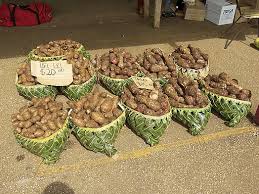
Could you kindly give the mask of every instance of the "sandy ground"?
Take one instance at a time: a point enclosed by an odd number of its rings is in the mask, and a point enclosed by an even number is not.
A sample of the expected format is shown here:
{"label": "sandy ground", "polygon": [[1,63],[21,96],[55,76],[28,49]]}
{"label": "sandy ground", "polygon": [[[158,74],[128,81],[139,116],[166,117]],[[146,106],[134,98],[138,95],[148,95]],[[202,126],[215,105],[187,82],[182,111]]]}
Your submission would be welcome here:
{"label": "sandy ground", "polygon": [[[72,4],[67,1],[62,1],[62,7],[56,6],[60,1],[53,5],[56,10],[55,17],[52,23],[30,28],[0,28],[0,76],[3,81],[0,85],[0,109],[1,113],[0,122],[0,153],[1,157],[0,193],[24,193],[28,194],[33,193],[80,193],[206,193],[259,193],[258,183],[259,179],[259,135],[258,128],[253,125],[247,117],[235,128],[229,128],[224,125],[224,121],[215,115],[212,116],[203,135],[198,137],[193,137],[187,133],[185,128],[174,121],[162,137],[159,146],[150,148],[138,137],[127,128],[123,128],[115,144],[119,151],[117,157],[111,159],[101,154],[95,154],[84,149],[72,135],[60,159],[55,165],[47,166],[41,163],[41,159],[20,148],[16,143],[12,131],[10,115],[27,102],[17,94],[14,83],[16,67],[30,50],[37,45],[48,40],[70,37],[83,43],[90,48],[92,54],[105,52],[106,48],[127,46],[127,49],[135,54],[140,53],[147,47],[159,47],[168,52],[172,50],[175,45],[192,43],[206,51],[210,57],[210,69],[212,73],[224,71],[237,78],[243,86],[251,89],[253,93],[251,114],[254,114],[259,103],[258,51],[248,46],[255,37],[256,30],[252,28],[246,28],[246,39],[241,36],[242,41],[234,41],[228,50],[224,50],[224,39],[217,38],[219,33],[226,27],[218,27],[207,22],[193,22],[175,18],[163,20],[160,30],[151,29],[151,19],[145,20],[135,14],[134,2],[114,0],[108,1],[116,4],[110,4],[105,1],[97,0],[95,1],[78,1]],[[95,10],[96,4],[101,5]],[[60,95],[57,99],[64,100]]]}

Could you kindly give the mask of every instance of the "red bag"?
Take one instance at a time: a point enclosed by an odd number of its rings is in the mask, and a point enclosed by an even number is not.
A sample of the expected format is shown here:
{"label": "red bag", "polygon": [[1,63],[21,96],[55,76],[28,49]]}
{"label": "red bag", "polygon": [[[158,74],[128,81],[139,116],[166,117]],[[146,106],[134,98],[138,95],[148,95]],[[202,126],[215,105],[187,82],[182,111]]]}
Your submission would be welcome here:
{"label": "red bag", "polygon": [[52,9],[48,4],[39,2],[37,3],[32,3],[28,5],[24,6],[20,6],[15,4],[9,4],[3,3],[0,7],[0,26],[5,26],[9,27],[16,26],[30,26],[37,25],[43,23],[45,23],[51,21],[52,17]]}

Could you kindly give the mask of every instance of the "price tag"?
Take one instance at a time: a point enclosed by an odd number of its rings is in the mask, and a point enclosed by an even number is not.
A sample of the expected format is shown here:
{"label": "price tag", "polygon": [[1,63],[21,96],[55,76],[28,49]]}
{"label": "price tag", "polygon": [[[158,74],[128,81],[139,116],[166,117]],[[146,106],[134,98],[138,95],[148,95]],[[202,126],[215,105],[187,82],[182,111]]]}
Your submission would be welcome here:
{"label": "price tag", "polygon": [[61,86],[66,86],[72,83],[73,81],[73,77],[72,64],[68,64],[66,60],[60,60],[58,61],[48,61],[44,62],[36,61],[31,61],[31,72],[33,76],[37,77],[37,81],[42,84],[46,85]]}
{"label": "price tag", "polygon": [[150,89],[148,90],[153,90],[155,89],[153,83],[153,82],[150,78],[146,77],[133,77],[133,79],[134,83],[139,87],[137,88]]}

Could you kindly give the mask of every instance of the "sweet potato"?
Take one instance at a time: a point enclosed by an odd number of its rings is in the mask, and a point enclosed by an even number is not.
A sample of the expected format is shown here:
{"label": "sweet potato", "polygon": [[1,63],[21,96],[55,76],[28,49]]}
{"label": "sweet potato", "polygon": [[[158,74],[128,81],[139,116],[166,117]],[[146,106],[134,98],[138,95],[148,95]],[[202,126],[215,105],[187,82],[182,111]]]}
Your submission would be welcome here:
{"label": "sweet potato", "polygon": [[158,111],[161,107],[160,103],[158,101],[154,100],[151,99],[146,96],[138,95],[136,98],[138,102],[145,104],[147,107],[155,111]]}
{"label": "sweet potato", "polygon": [[96,122],[101,125],[105,124],[107,121],[103,115],[101,113],[97,112],[92,112],[91,114],[91,118]]}
{"label": "sweet potato", "polygon": [[85,127],[86,126],[86,122],[82,119],[78,118],[74,118],[72,119],[74,124],[79,127]]}
{"label": "sweet potato", "polygon": [[135,100],[133,99],[129,99],[125,102],[126,104],[126,105],[133,109],[136,109],[138,106]]}
{"label": "sweet potato", "polygon": [[118,109],[113,109],[112,114],[113,112],[113,116],[116,118],[119,117],[122,113],[122,111]]}
{"label": "sweet potato", "polygon": [[91,119],[92,120],[90,120],[86,123],[86,127],[93,128],[99,128],[100,127],[98,123]]}

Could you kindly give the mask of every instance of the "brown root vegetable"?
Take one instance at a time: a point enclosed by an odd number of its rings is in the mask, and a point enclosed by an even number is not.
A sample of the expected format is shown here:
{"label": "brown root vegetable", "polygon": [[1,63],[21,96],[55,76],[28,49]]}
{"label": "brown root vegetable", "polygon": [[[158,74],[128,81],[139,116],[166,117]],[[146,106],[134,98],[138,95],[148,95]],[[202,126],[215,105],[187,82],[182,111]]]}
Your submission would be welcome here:
{"label": "brown root vegetable", "polygon": [[[86,69],[90,70],[93,65],[88,59],[85,59],[83,55],[79,53],[78,49],[79,49],[81,45],[77,42],[70,40],[58,40],[56,41],[52,41],[48,43],[43,45],[39,45],[34,51],[34,54],[41,57],[64,56],[65,56],[68,62],[68,63],[72,64],[73,68],[74,79],[73,84],[81,84],[88,80],[90,77],[83,71],[82,70]],[[30,86],[38,84],[37,79],[31,75],[31,72],[30,65],[26,63],[22,63],[17,70],[18,78],[18,83],[23,85]],[[76,76],[80,74],[80,77]],[[54,42],[54,44],[51,43]]]}
{"label": "brown root vegetable", "polygon": [[[34,54],[39,56],[42,57],[48,57],[66,55],[73,55],[73,52],[80,48],[81,44],[75,41],[69,40],[69,39],[67,40],[59,40],[51,41],[46,44],[39,45],[34,51]],[[74,55],[74,56],[80,58],[76,55]]]}
{"label": "brown root vegetable", "polygon": [[174,59],[177,64],[178,65],[184,68],[199,69],[201,69],[207,66],[208,64],[208,55],[203,53],[199,48],[196,48],[190,45],[186,48],[182,46],[177,47],[171,55]]}
{"label": "brown root vegetable", "polygon": [[92,64],[91,60],[83,57],[85,56],[77,51],[74,51],[70,54],[72,55],[66,55],[66,60],[67,58],[68,63],[72,64],[73,74],[73,83],[71,84],[78,85],[84,83],[90,79],[94,73],[93,72],[94,64]]}
{"label": "brown root vegetable", "polygon": [[103,54],[100,58],[99,64],[100,68],[97,70],[102,74],[113,78],[120,79],[126,79],[138,73],[140,68],[140,66],[137,62],[137,58],[132,56],[130,53],[126,52],[122,49],[121,49],[113,48],[115,49],[111,49],[108,53]]}
{"label": "brown root vegetable", "polygon": [[92,112],[91,114],[91,118],[96,122],[101,125],[105,124],[106,122],[107,124],[107,120],[106,119],[101,113],[97,112]]}
{"label": "brown root vegetable", "polygon": [[146,96],[138,95],[136,98],[138,102],[144,104],[149,108],[155,111],[158,111],[161,107],[160,103],[158,101],[151,99],[150,98]]}
{"label": "brown root vegetable", "polygon": [[236,95],[237,98],[241,100],[245,100],[245,101],[249,100],[248,95],[244,93],[240,93]]}
{"label": "brown root vegetable", "polygon": [[173,97],[177,96],[177,93],[174,87],[170,84],[166,84],[164,88],[164,91],[167,96],[168,94],[168,96],[173,98]]}
{"label": "brown root vegetable", "polygon": [[199,91],[199,88],[197,86],[193,85],[194,86],[190,86],[185,89],[186,96],[187,95],[195,97]]}
{"label": "brown root vegetable", "polygon": [[46,130],[43,136],[44,137],[48,137],[52,135],[54,133],[50,130]]}
{"label": "brown root vegetable", "polygon": [[236,95],[240,93],[240,92],[239,88],[236,87],[232,85],[228,85],[230,86],[227,86],[227,91],[228,89],[229,94],[233,94]]}
{"label": "brown root vegetable", "polygon": [[57,127],[53,121],[49,120],[47,123],[49,129],[53,130],[54,131],[55,131]]}
{"label": "brown root vegetable", "polygon": [[150,92],[149,97],[149,98],[153,100],[157,100],[158,98],[159,91],[158,90],[154,90]]}
{"label": "brown root vegetable", "polygon": [[155,49],[146,49],[143,56],[140,56],[144,58],[143,59],[141,63],[140,63],[142,67],[141,72],[142,72],[146,75],[155,80],[155,79],[160,78],[169,78],[176,75],[176,67],[174,63],[173,58],[168,56],[163,53],[161,49],[157,48],[153,48]]}
{"label": "brown root vegetable", "polygon": [[191,96],[185,96],[184,99],[185,97],[185,101],[187,105],[194,105],[195,103],[194,98]]}
{"label": "brown root vegetable", "polygon": [[85,127],[86,123],[83,119],[78,118],[74,118],[72,119],[75,125],[79,127]]}
{"label": "brown root vegetable", "polygon": [[114,116],[112,111],[104,113],[103,112],[103,116],[108,119],[110,120],[113,116]]}
{"label": "brown root vegetable", "polygon": [[118,117],[123,113],[121,110],[117,109],[113,109],[112,114],[113,112],[113,116],[117,118]]}
{"label": "brown root vegetable", "polygon": [[124,92],[121,97],[122,102],[127,106],[143,114],[155,116],[159,116],[165,114],[169,112],[170,107],[168,99],[162,92],[161,86],[156,83],[153,85],[155,89],[155,90],[144,89],[142,88],[138,88],[136,84],[133,81],[124,91]]}
{"label": "brown root vegetable", "polygon": [[159,72],[168,70],[168,67],[164,66],[157,65],[153,65],[150,67],[150,71],[153,73],[158,73]]}
{"label": "brown root vegetable", "polygon": [[[31,102],[27,105],[19,109],[19,112],[13,115],[13,124],[16,129],[19,128],[19,130],[15,130],[25,137],[30,138],[43,138],[47,137],[62,127],[67,117],[68,112],[63,109],[63,104],[56,102],[51,98],[47,98],[37,99],[33,98]],[[44,132],[45,131],[50,131],[51,129],[52,133]],[[59,107],[53,110],[53,107]],[[57,120],[60,123],[57,126]],[[52,114],[51,111],[52,108]]]}
{"label": "brown root vegetable", "polygon": [[251,91],[246,89],[243,89],[240,85],[239,87],[238,82],[236,79],[232,79],[227,73],[223,72],[218,75],[209,75],[204,79],[205,83],[205,88],[210,91],[216,93],[216,94],[232,98],[237,99],[248,101],[250,101],[251,95]]}
{"label": "brown root vegetable", "polygon": [[71,101],[67,103],[72,109],[72,113],[71,114],[72,120],[76,126],[81,127],[85,127],[96,128],[101,127],[108,124],[118,117],[121,113],[118,106],[118,97],[113,97],[108,94],[104,92],[101,92],[97,90],[94,90],[88,95],[82,98],[78,101],[77,102],[73,102]]}
{"label": "brown root vegetable", "polygon": [[183,108],[190,108],[199,107],[201,108],[207,106],[209,102],[206,96],[202,94],[198,87],[198,83],[185,76],[180,76],[179,78],[175,79],[170,79],[168,83],[163,88],[165,93],[169,98],[170,103],[172,107]]}
{"label": "brown root vegetable", "polygon": [[20,65],[17,70],[18,80],[18,84],[20,84],[28,86],[32,86],[37,84],[36,78],[31,75],[31,69],[29,63],[23,63],[21,64]]}
{"label": "brown root vegetable", "polygon": [[86,127],[93,128],[99,128],[100,126],[98,123],[91,119],[92,120],[90,120],[86,123]]}
{"label": "brown root vegetable", "polygon": [[246,94],[248,98],[251,98],[252,94],[251,95],[251,90],[243,89],[242,88],[241,93],[242,93]]}
{"label": "brown root vegetable", "polygon": [[34,133],[35,138],[42,137],[43,136],[45,132],[43,130],[39,129],[37,129]]}
{"label": "brown root vegetable", "polygon": [[136,109],[138,106],[135,100],[133,99],[129,99],[125,102],[126,104],[126,105],[133,109]]}

